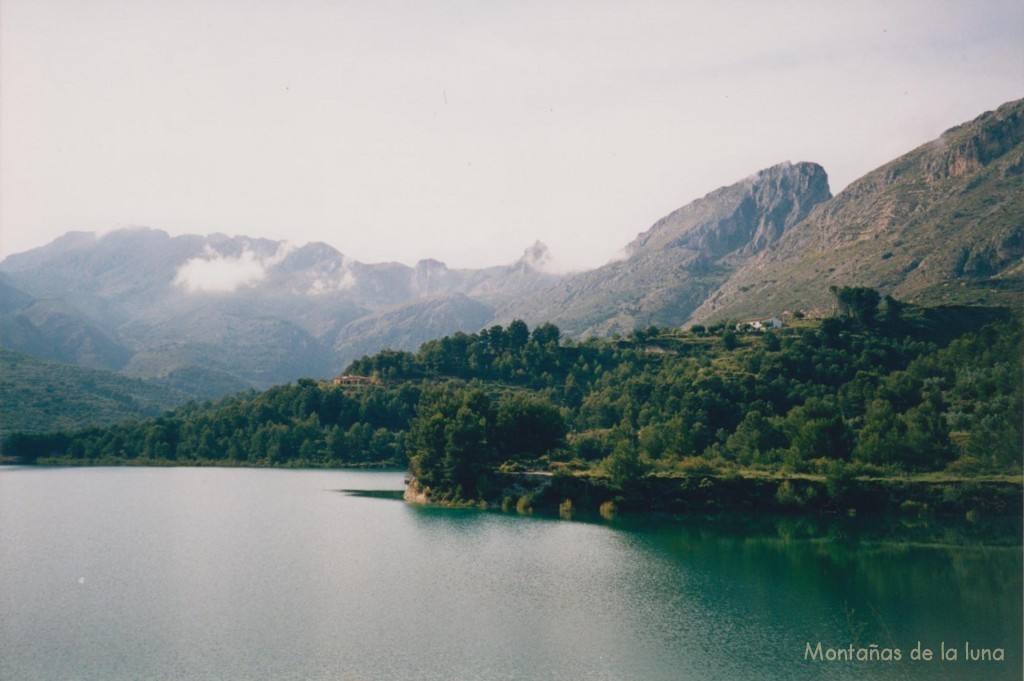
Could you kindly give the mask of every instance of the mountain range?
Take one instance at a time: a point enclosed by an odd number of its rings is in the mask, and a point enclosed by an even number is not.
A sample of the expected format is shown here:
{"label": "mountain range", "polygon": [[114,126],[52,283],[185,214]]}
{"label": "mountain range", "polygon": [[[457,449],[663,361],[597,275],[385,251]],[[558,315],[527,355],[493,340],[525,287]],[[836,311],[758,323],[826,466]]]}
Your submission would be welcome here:
{"label": "mountain range", "polygon": [[0,261],[0,343],[6,351],[152,380],[193,396],[210,397],[241,389],[336,374],[355,358],[384,348],[413,349],[430,339],[522,318],[533,326],[551,320],[569,336],[609,335],[652,325],[671,326],[775,316],[798,310],[810,316],[829,312],[829,286],[867,286],[910,303],[1019,306],[1024,241],[1024,99],[1003,105],[876,169],[832,197],[825,170],[814,162],[782,163],[715,190],[669,214],[638,235],[615,261],[588,272],[561,275],[551,271],[549,250],[538,241],[514,264],[481,269],[452,269],[433,259],[414,265],[357,262],[323,242],[296,247],[282,241],[222,235],[172,237],[163,231],[140,228],[105,233],[72,232],[42,247]]}
{"label": "mountain range", "polygon": [[72,232],[41,248],[8,257],[0,265],[0,341],[5,349],[63,362],[119,372],[132,377],[153,378],[190,393],[211,396],[248,387],[264,387],[303,376],[328,376],[339,372],[349,361],[387,346],[414,348],[426,341],[459,330],[476,331],[492,319],[497,306],[514,296],[527,296],[555,282],[558,277],[545,271],[550,257],[544,244],[536,243],[513,265],[475,270],[450,269],[436,260],[424,260],[411,267],[395,263],[367,264],[349,259],[323,242],[294,247],[286,242],[220,235],[171,237],[164,231],[141,228],[102,234]]}

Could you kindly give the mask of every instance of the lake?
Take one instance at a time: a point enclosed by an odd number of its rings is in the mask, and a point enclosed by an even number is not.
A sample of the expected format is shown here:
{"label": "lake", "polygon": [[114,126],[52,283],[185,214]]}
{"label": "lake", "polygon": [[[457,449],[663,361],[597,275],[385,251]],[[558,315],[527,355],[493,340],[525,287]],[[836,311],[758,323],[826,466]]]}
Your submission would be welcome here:
{"label": "lake", "polygon": [[[920,520],[885,523],[877,519],[807,520],[786,517],[581,520],[411,506],[386,495],[403,487],[402,473],[208,468],[0,468],[0,679],[126,679],[297,680],[340,679],[619,680],[748,679],[1021,679],[1022,559],[1019,521],[946,524]],[[965,659],[986,649],[1002,661]],[[911,659],[915,648],[932,653],[932,660]],[[351,494],[340,490],[381,491],[381,495]]]}

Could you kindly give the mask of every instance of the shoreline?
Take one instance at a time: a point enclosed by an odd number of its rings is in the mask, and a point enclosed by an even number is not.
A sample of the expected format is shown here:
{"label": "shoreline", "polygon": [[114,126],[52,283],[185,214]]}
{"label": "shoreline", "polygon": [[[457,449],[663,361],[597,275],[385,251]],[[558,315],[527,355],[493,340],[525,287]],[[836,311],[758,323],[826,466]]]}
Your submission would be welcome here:
{"label": "shoreline", "polygon": [[[517,510],[521,513],[536,511],[566,515],[589,514],[613,517],[622,514],[638,515],[708,513],[768,513],[806,517],[858,515],[904,517],[1024,517],[1024,476],[923,476],[829,478],[804,474],[747,475],[722,473],[647,476],[624,488],[615,488],[608,479],[590,474],[535,471],[499,474],[497,492],[484,499],[455,499],[422,487],[414,477],[407,477],[402,497],[406,503],[437,507]],[[289,470],[387,471],[408,473],[407,469],[389,462],[364,463],[348,465],[271,465],[249,462],[199,461],[177,462],[139,458],[128,460],[67,461],[53,457],[26,463],[10,460],[0,461],[0,466],[49,467],[243,468]]]}
{"label": "shoreline", "polygon": [[1024,517],[1024,479],[1019,476],[939,479],[887,478],[850,478],[835,480],[799,475],[768,477],[748,477],[716,474],[671,476],[650,476],[622,489],[613,488],[607,479],[589,475],[517,473],[504,475],[498,493],[484,500],[463,500],[435,495],[411,478],[404,495],[405,502],[429,506],[535,509],[563,513],[581,512],[605,515],[667,513],[753,513],[766,512],[799,516],[858,515],[888,515],[896,517],[957,516],[970,518],[999,516]]}

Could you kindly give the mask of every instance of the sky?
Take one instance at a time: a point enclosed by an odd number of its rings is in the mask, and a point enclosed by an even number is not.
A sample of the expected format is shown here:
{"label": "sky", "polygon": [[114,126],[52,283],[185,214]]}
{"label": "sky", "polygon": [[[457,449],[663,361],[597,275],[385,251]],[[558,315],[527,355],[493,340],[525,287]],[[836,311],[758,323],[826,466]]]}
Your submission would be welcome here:
{"label": "sky", "polygon": [[537,239],[547,244],[559,268],[571,270],[600,266],[663,215],[715,189],[784,161],[814,161],[826,167],[834,194],[865,173],[1004,102],[1024,97],[1024,3],[1019,0],[690,1],[518,0],[357,1],[299,0],[3,0],[0,4],[0,257],[38,247],[71,230],[100,231],[143,225],[177,234],[222,233],[303,242],[323,241],[362,263],[438,259],[453,267],[482,267],[513,262]]}

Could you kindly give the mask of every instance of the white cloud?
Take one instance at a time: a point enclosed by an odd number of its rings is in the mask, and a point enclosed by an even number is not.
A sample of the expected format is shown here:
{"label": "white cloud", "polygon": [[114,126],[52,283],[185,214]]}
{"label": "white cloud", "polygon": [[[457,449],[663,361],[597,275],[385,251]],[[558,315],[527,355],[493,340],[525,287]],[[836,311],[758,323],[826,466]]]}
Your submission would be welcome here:
{"label": "white cloud", "polygon": [[356,277],[350,269],[344,269],[340,278],[335,284],[336,290],[346,290],[353,287],[356,283]]}
{"label": "white cloud", "polygon": [[335,279],[329,277],[325,278],[318,278],[313,281],[306,293],[309,295],[320,295],[347,290],[353,287],[356,283],[356,279],[352,270],[347,267],[343,267],[340,272],[339,276]]}
{"label": "white cloud", "polygon": [[610,264],[627,260],[633,255],[632,248],[628,245],[613,254],[608,260],[606,264]]}
{"label": "white cloud", "polygon": [[222,255],[209,246],[205,248],[203,255],[189,259],[178,269],[173,283],[189,292],[229,293],[243,287],[252,286],[264,280],[269,269],[281,262],[294,249],[289,243],[282,243],[272,256],[262,256],[247,247],[238,255]]}
{"label": "white cloud", "polygon": [[252,286],[265,278],[266,272],[263,262],[252,251],[246,250],[236,257],[218,255],[209,248],[204,256],[192,258],[179,268],[175,276],[174,284],[190,292],[205,292],[228,293],[244,286]]}

